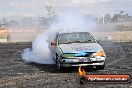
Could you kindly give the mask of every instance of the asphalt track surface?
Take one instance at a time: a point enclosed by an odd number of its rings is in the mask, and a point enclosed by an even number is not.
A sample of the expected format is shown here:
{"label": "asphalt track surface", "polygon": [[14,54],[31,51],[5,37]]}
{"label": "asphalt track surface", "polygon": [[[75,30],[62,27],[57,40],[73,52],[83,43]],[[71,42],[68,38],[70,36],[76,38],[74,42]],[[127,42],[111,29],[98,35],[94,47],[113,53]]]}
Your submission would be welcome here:
{"label": "asphalt track surface", "polygon": [[[132,88],[132,82],[131,82],[127,84],[103,84],[105,83],[97,84],[88,84],[80,85],[78,76],[79,77],[77,72],[77,68],[70,68],[68,72],[60,72],[56,70],[55,65],[45,65],[33,63],[29,64],[27,64],[22,61],[21,54],[23,49],[31,47],[31,43],[1,43],[0,46],[0,88]],[[106,62],[106,66],[104,70],[98,70],[90,68],[87,69],[87,74],[128,74],[132,75],[132,42],[100,42],[106,53],[107,57]]]}

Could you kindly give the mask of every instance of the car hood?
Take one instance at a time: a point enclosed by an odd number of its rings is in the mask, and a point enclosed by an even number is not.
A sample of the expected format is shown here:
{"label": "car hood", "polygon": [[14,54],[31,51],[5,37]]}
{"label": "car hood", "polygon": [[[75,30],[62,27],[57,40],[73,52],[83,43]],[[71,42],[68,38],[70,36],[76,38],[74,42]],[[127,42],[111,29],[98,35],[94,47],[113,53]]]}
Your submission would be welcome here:
{"label": "car hood", "polygon": [[69,44],[60,44],[59,47],[63,53],[74,53],[87,52],[93,52],[102,51],[103,50],[101,46],[97,43],[71,43]]}

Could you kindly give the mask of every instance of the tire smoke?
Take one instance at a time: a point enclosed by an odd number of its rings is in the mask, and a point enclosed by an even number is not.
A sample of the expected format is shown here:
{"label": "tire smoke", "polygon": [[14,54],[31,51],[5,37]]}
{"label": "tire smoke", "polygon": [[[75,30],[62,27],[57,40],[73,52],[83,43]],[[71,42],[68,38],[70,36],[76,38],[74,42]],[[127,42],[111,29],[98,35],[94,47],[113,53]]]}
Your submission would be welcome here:
{"label": "tire smoke", "polygon": [[34,42],[32,44],[32,49],[28,48],[24,49],[22,55],[23,60],[27,63],[36,62],[34,63],[49,64],[54,64],[54,61],[53,61],[49,47],[48,38],[48,31],[43,33],[42,33],[38,35]]}
{"label": "tire smoke", "polygon": [[56,34],[56,32],[61,31],[59,30],[67,31],[67,28],[69,33],[69,31],[74,32],[86,31],[88,32],[94,30],[95,30],[96,26],[96,24],[94,20],[86,18],[85,16],[80,14],[80,13],[74,11],[70,12],[72,11],[59,15],[61,16],[56,16],[50,26],[49,29],[48,29],[44,32],[37,36],[37,37],[34,42],[33,40],[32,47],[32,49],[28,48],[24,49],[22,55],[22,59],[27,63],[33,62],[43,64],[55,64],[55,62],[52,58],[50,48],[50,43],[54,38]]}

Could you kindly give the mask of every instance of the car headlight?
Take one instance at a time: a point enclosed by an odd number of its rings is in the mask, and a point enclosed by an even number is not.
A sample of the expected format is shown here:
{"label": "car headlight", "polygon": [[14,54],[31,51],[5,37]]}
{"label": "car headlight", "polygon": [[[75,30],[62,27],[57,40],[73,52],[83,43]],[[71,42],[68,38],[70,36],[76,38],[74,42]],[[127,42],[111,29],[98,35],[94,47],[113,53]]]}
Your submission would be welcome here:
{"label": "car headlight", "polygon": [[96,52],[92,54],[92,57],[97,57],[98,56],[105,57],[106,55],[104,51],[98,51],[100,52]]}

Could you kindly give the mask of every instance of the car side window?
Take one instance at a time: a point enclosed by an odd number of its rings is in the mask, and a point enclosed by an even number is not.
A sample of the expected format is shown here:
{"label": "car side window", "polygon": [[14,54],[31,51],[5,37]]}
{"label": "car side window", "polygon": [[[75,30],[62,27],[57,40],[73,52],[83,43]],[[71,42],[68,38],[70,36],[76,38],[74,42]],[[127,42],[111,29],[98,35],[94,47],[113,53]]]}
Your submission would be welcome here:
{"label": "car side window", "polygon": [[59,35],[60,34],[57,34],[55,39],[56,43],[58,43]]}

